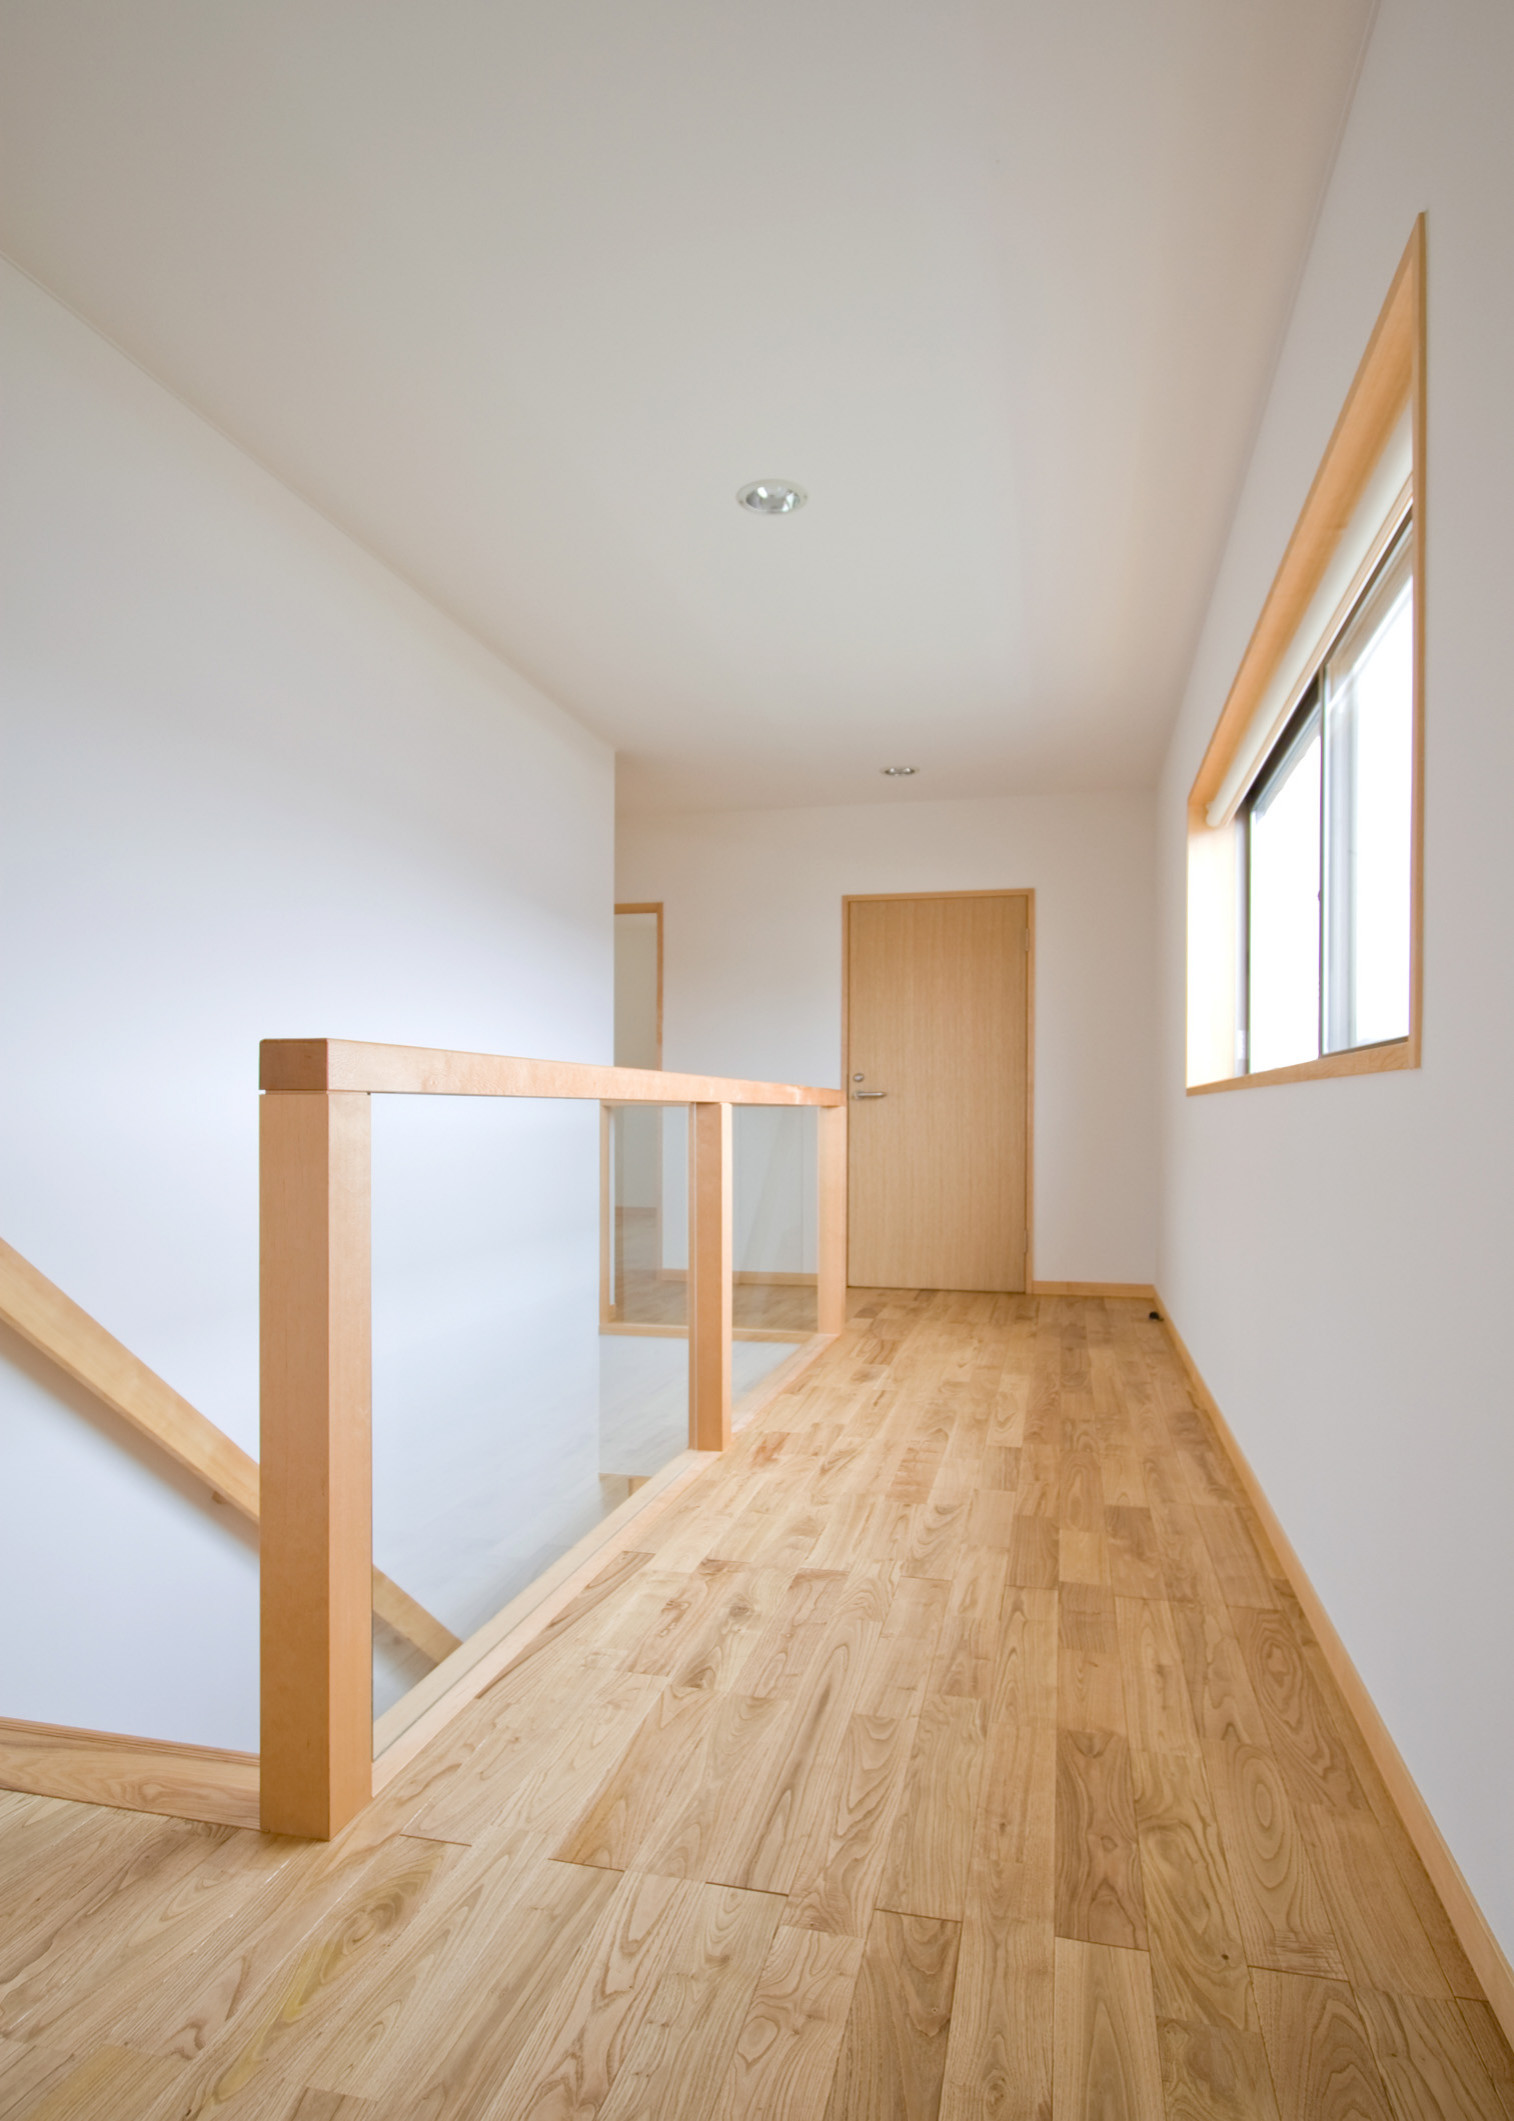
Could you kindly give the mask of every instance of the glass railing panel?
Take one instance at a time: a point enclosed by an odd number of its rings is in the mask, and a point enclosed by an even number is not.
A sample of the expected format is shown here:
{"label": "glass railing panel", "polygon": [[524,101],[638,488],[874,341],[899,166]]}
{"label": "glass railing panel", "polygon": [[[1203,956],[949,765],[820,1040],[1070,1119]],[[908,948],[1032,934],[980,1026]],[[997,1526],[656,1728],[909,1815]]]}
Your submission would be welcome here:
{"label": "glass railing panel", "polygon": [[[635,1234],[619,1269],[606,1239],[616,1206],[643,1207],[645,1160],[655,1134],[638,1112],[621,1145],[616,1118],[588,1100],[384,1096],[373,1100],[373,1521],[375,1565],[423,1610],[408,1634],[378,1613],[374,1627],[375,1746],[380,1751],[512,1626],[538,1580],[599,1531],[606,1518],[688,1445],[688,1355],[680,1286],[670,1317],[633,1328],[613,1316],[616,1272],[639,1276],[658,1264],[673,1232],[649,1247],[642,1218],[621,1219]],[[686,1122],[661,1131],[686,1142]]]}
{"label": "glass railing panel", "polygon": [[686,1330],[688,1250],[688,1106],[605,1105],[606,1281],[610,1320],[620,1324]]}
{"label": "glass railing panel", "polygon": [[817,1131],[813,1107],[739,1106],[733,1109],[732,1144],[733,1285],[733,1394],[737,1402],[817,1330]]}
{"label": "glass railing panel", "polygon": [[688,1106],[605,1106],[607,1305],[600,1344],[602,1477],[608,1482],[640,1483],[689,1445],[688,1268]]}

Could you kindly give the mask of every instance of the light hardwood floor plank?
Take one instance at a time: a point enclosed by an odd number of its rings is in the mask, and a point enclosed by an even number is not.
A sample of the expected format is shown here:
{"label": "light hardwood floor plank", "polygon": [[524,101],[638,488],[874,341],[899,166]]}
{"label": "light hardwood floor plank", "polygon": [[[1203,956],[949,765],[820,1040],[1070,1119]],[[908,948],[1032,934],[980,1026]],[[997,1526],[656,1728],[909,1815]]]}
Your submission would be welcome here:
{"label": "light hardwood floor plank", "polygon": [[1147,1936],[1129,1750],[1123,1738],[1113,1733],[1058,1729],[1056,1828],[1057,1858],[1057,1937],[1145,1951]]}
{"label": "light hardwood floor plank", "polygon": [[1271,2066],[1281,2121],[1396,2121],[1351,1990],[1346,1984],[1307,1976],[1262,1971],[1255,1976],[1264,2038]]}
{"label": "light hardwood floor plank", "polygon": [[371,2101],[380,2108],[403,2099],[430,2121],[457,2121],[473,2112],[510,2068],[621,1887],[621,1873],[536,1859],[502,1879],[498,1863],[471,1868],[458,1893],[415,1931],[370,1988],[304,2061],[304,2078],[314,2087]]}
{"label": "light hardwood floor plank", "polygon": [[907,1777],[878,1894],[878,1905],[899,1914],[961,1922],[966,1899],[983,1778],[989,1755],[989,1717],[983,1700],[936,1694],[927,1696],[918,1716]]}
{"label": "light hardwood floor plank", "polygon": [[1055,2000],[1055,2121],[1164,2121],[1164,2097],[1153,2007],[1150,1964],[1144,1952],[1057,1937],[1056,1947]]}
{"label": "light hardwood floor plank", "polygon": [[1514,2061],[1225,1454],[1146,1301],[888,1291],[858,1299],[844,1335],[561,1614],[328,1846],[0,1793],[0,2121],[95,2113],[126,2121],[688,2121],[941,2115],[959,2121],[1069,2121],[1160,2113],[1166,2121],[1418,2121],[1437,2113],[1514,2117]]}
{"label": "light hardwood floor plank", "polygon": [[863,1940],[782,1926],[777,1932],[737,2038],[733,2054],[709,2116],[712,2121],[812,2121],[824,2113],[846,2029],[864,1948]]}
{"label": "light hardwood floor plank", "polygon": [[1280,2121],[1270,2067],[1261,2031],[1241,2032],[1230,2026],[1216,2026],[1159,2019],[1157,2029],[1167,2121]]}
{"label": "light hardwood floor plank", "polygon": [[1211,1796],[1200,1765],[1193,1757],[1167,1752],[1135,1755],[1135,1801],[1157,2014],[1165,2019],[1255,2033],[1259,2028],[1248,1965]]}
{"label": "light hardwood floor plank", "polygon": [[823,2121],[938,2121],[958,1956],[959,1927],[955,1922],[880,1911],[870,1926]]}
{"label": "light hardwood floor plank", "polygon": [[1455,2001],[1391,1995],[1360,1988],[1356,1997],[1397,2121],[1496,2121],[1504,2121],[1504,2104]]}

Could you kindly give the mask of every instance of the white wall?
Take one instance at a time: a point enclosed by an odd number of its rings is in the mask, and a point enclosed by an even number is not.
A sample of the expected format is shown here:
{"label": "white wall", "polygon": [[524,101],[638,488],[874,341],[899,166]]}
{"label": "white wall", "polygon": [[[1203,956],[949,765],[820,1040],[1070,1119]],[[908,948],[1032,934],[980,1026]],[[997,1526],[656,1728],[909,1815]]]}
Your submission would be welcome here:
{"label": "white wall", "polygon": [[[249,1449],[256,1450],[256,1047],[261,1036],[320,1034],[606,1060],[611,1042],[612,765],[607,750],[24,278],[2,268],[4,773],[0,773],[0,1100],[0,1233]],[[0,1714],[243,1747],[256,1741],[256,1569],[250,1546],[195,1492],[10,1338],[0,1350],[0,1608],[26,1620],[0,1631]],[[582,1333],[553,1372],[558,1411],[572,1401],[573,1452],[515,1417],[516,1468],[575,1462],[594,1488],[597,1117],[583,1142],[513,1144],[495,1108],[393,1100],[376,1110],[376,1247],[380,1284],[396,1301],[377,1321],[379,1418],[400,1434],[378,1477],[404,1490],[403,1450],[418,1464],[433,1454],[418,1423],[500,1421],[500,1353],[528,1374],[538,1315],[508,1317],[501,1294],[524,1249],[541,1258],[546,1224],[521,1204],[552,1197],[554,1259],[583,1282]],[[435,1270],[448,1245],[477,1302],[440,1295]],[[516,1196],[492,1221],[476,1204],[490,1179]],[[473,1217],[461,1241],[446,1206],[472,1187]],[[432,1362],[406,1360],[450,1350],[445,1395]]]}
{"label": "white wall", "polygon": [[618,896],[665,902],[664,1059],[669,1068],[827,1085],[841,1079],[841,897],[848,893],[1032,887],[1036,890],[1035,1272],[1040,1279],[1148,1281],[1154,1271],[1154,934],[1152,916],[1153,821],[1149,795],[1111,794],[955,801],[904,799],[875,805],[664,816],[621,815],[617,861]]}
{"label": "white wall", "polygon": [[[1514,123],[1514,15],[1503,0],[1384,0],[1171,748],[1161,793],[1164,1187],[1160,1282],[1168,1303],[1506,1949],[1514,1946],[1514,1811],[1507,1800],[1514,1703],[1507,1620],[1514,1607],[1514,1428],[1506,1342],[1514,1259],[1508,1197],[1514,1166],[1514,1105],[1507,1078],[1514,1037],[1514,840],[1508,823],[1514,752],[1508,632],[1514,565]],[[1416,214],[1428,210],[1427,747],[1424,1067],[1419,1071],[1184,1099],[1182,1088],[1183,806],[1187,790]]]}

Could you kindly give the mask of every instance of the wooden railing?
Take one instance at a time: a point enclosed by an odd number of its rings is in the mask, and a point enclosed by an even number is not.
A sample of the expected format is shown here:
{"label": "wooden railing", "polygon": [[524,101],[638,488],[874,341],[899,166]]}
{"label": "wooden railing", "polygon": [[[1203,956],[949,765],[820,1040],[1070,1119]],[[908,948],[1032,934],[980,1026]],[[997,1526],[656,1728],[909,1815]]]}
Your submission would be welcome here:
{"label": "wooden railing", "polygon": [[[262,1622],[261,1816],[265,1830],[328,1838],[370,1801],[374,1788],[370,1595],[372,1553],[370,1096],[377,1094],[504,1096],[690,1107],[689,1337],[691,1449],[722,1451],[731,1436],[732,1108],[743,1104],[817,1107],[818,1147],[817,1328],[823,1336],[841,1331],[845,1304],[846,1103],[843,1091],[627,1069],[326,1040],[265,1041],[261,1066]],[[428,1726],[469,1698],[466,1673],[452,1696],[439,1699]]]}
{"label": "wooden railing", "polygon": [[[11,1246],[0,1239],[0,1319],[69,1376],[245,1520],[257,1526],[260,1516],[259,1463]],[[374,1568],[371,1580],[371,1606],[384,1622],[436,1664],[458,1648],[458,1638],[389,1577]]]}

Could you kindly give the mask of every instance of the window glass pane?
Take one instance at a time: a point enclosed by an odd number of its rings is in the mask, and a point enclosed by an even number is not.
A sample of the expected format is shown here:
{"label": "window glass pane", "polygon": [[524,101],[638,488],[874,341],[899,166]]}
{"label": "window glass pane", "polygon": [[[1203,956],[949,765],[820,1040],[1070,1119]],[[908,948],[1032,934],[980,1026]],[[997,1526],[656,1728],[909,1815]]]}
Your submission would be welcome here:
{"label": "window glass pane", "polygon": [[1269,781],[1252,806],[1249,827],[1249,1071],[1254,1072],[1316,1058],[1319,1051],[1319,901],[1321,866],[1321,739],[1317,716],[1298,740],[1287,763]]}
{"label": "window glass pane", "polygon": [[1331,840],[1330,882],[1328,1043],[1332,1050],[1406,1036],[1409,1029],[1413,764],[1413,586],[1408,545],[1389,565],[1364,610],[1327,666]]}

